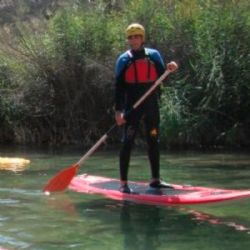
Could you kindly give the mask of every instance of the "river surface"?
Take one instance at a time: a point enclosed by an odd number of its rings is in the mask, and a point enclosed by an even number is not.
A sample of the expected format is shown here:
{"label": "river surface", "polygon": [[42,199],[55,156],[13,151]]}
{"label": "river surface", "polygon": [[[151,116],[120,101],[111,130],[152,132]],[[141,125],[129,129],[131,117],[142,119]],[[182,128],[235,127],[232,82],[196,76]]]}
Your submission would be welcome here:
{"label": "river surface", "polygon": [[[30,150],[0,149],[0,156],[11,157],[23,157],[31,161],[27,168],[15,170],[0,170],[0,249],[15,250],[19,249],[42,250],[62,250],[66,249],[81,250],[191,250],[250,250],[250,198],[220,203],[186,206],[162,206],[142,205],[111,200],[96,195],[82,194],[69,191],[48,196],[44,195],[41,190],[50,178],[63,169],[78,161],[84,152],[75,151],[71,152],[66,151],[54,152]],[[161,154],[162,176],[167,182],[225,188],[242,189],[250,189],[250,156],[246,153],[195,153],[189,152],[169,153]],[[118,177],[118,171],[117,152],[97,152],[86,161],[80,169],[80,173],[86,173],[111,177]],[[147,181],[149,177],[148,161],[144,152],[137,152],[132,155],[130,171],[130,179]]]}

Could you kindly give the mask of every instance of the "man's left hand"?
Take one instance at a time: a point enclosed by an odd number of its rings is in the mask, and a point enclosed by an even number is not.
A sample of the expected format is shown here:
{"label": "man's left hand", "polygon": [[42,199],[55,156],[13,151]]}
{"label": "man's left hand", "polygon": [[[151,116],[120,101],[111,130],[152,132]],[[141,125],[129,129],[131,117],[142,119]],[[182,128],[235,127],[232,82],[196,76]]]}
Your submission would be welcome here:
{"label": "man's left hand", "polygon": [[178,66],[176,62],[172,61],[171,62],[167,64],[167,70],[169,70],[171,72],[175,72],[178,68]]}

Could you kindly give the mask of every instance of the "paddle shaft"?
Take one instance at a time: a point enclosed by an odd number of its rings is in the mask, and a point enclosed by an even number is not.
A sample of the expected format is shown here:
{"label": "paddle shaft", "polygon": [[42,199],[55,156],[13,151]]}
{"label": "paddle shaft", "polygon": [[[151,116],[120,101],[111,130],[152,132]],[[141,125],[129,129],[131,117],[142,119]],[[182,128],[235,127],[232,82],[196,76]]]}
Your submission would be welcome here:
{"label": "paddle shaft", "polygon": [[[142,102],[144,102],[147,97],[159,86],[162,82],[171,72],[168,70],[166,70],[156,81],[150,88],[133,106],[131,111],[135,110],[138,106],[140,106]],[[76,165],[80,166],[89,156],[95,152],[97,148],[105,142],[107,138],[110,133],[117,125],[116,122],[96,143],[96,144],[91,147],[87,152],[76,164]]]}
{"label": "paddle shaft", "polygon": [[139,106],[140,106],[143,101],[158,87],[162,82],[171,72],[168,70],[166,70],[156,81],[144,95],[133,105],[133,110],[137,108]]}
{"label": "paddle shaft", "polygon": [[92,146],[82,158],[75,164],[80,165],[92,154],[93,153],[94,153],[97,148],[103,143],[104,143],[107,138],[109,133],[116,127],[116,124],[115,124],[96,142],[96,144]]}

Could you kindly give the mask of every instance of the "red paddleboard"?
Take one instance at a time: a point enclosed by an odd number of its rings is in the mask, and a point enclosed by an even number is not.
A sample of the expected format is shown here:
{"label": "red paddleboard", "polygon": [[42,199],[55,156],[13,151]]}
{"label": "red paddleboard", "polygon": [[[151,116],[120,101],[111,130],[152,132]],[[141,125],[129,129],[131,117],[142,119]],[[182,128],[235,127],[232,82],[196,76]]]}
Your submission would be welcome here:
{"label": "red paddleboard", "polygon": [[131,201],[144,204],[165,205],[184,204],[195,204],[217,202],[248,197],[250,197],[250,190],[233,190],[214,188],[200,187],[196,186],[182,185],[171,184],[172,188],[166,188],[158,190],[151,188],[149,188],[148,183],[140,182],[129,182],[129,186],[133,189],[133,193],[128,194],[126,193],[122,193],[118,190],[120,183],[118,179],[83,174],[78,176],[74,177],[69,186],[70,190],[83,193],[93,194],[97,194],[105,196],[105,197],[117,200],[124,200]]}

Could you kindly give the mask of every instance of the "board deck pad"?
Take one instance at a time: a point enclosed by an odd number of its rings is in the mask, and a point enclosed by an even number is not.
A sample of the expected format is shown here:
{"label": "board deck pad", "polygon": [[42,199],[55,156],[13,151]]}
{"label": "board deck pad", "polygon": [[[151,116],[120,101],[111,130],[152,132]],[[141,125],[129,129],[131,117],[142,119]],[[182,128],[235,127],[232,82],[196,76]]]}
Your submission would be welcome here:
{"label": "board deck pad", "polygon": [[[193,191],[187,190],[183,190],[171,188],[163,188],[161,189],[151,188],[147,185],[139,184],[141,183],[132,182],[128,185],[131,189],[133,194],[138,194],[136,195],[143,194],[162,195],[170,195],[168,196],[175,195],[183,194],[186,193],[191,192]],[[119,190],[120,185],[120,181],[118,180],[109,180],[105,182],[91,184],[91,186],[102,189],[111,190]]]}
{"label": "board deck pad", "polygon": [[102,195],[109,198],[117,200],[126,200],[135,202],[139,203],[150,204],[162,205],[181,204],[194,204],[216,202],[229,200],[250,197],[250,190],[233,190],[216,188],[204,187],[200,187],[187,185],[183,185],[171,184],[172,188],[163,188],[159,189],[153,188],[149,188],[148,183],[142,182],[137,182],[129,181],[129,187],[134,191],[130,194],[124,193],[119,192],[120,181],[117,179],[105,177],[84,174],[74,177],[69,186],[70,190],[83,193],[96,194]]}

